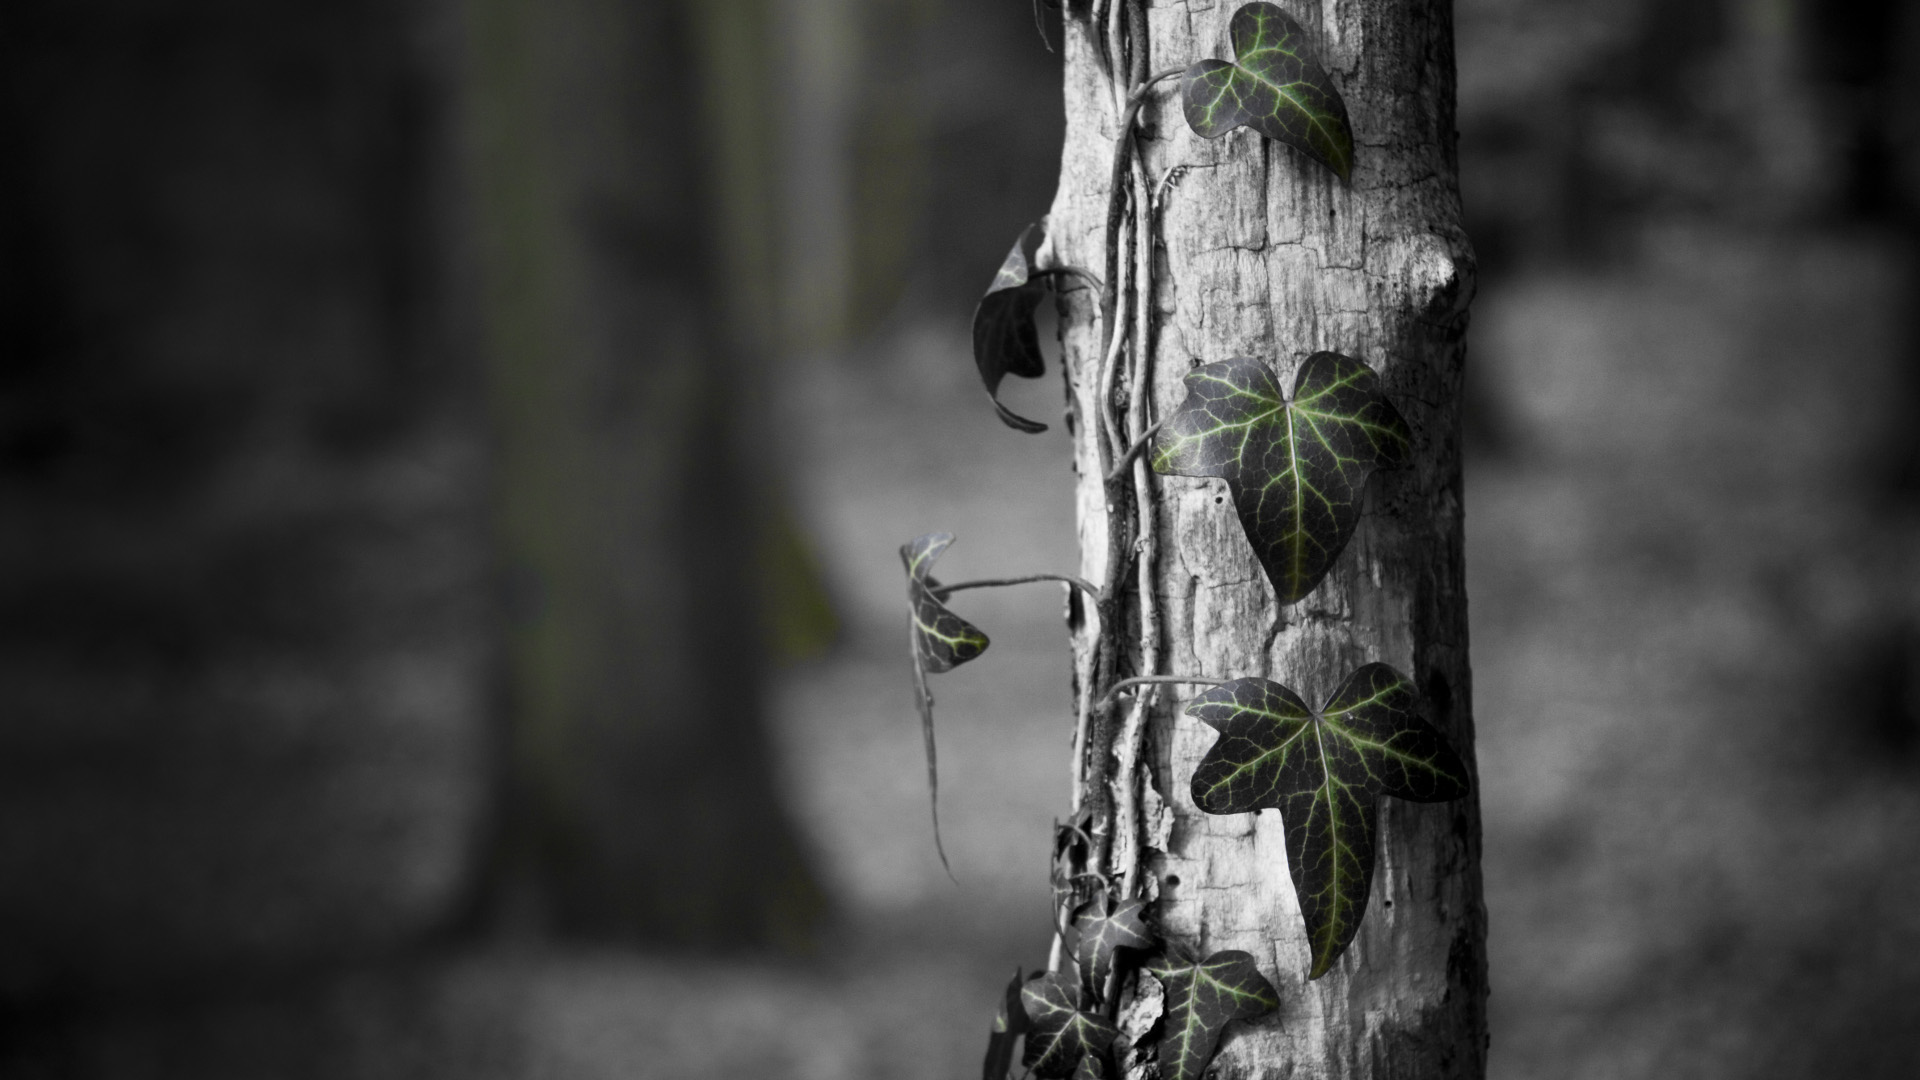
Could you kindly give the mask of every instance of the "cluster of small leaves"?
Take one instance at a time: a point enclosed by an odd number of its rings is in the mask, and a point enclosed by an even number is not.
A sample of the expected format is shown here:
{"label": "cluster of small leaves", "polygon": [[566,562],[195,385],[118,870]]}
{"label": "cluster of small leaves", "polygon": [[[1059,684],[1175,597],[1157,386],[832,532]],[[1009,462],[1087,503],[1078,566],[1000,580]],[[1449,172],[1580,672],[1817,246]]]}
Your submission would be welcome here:
{"label": "cluster of small leaves", "polygon": [[1375,468],[1404,463],[1412,442],[1407,423],[1379,389],[1379,379],[1365,363],[1337,353],[1320,351],[1300,365],[1291,399],[1284,395],[1268,366],[1242,356],[1198,367],[1185,377],[1189,396],[1165,422],[1156,438],[1153,466],[1158,473],[1225,478],[1246,535],[1282,604],[1296,603],[1314,589],[1328,573],[1358,524],[1366,480]]}
{"label": "cluster of small leaves", "polygon": [[1441,734],[1419,715],[1419,698],[1406,678],[1389,666],[1373,662],[1354,672],[1320,711],[1311,710],[1290,688],[1262,678],[1241,678],[1197,695],[1185,710],[1221,733],[1192,776],[1191,793],[1196,805],[1209,814],[1237,814],[1277,807],[1282,817],[1290,869],[1311,949],[1311,979],[1322,976],[1352,940],[1366,907],[1373,873],[1378,798],[1387,795],[1418,802],[1447,801],[1467,792],[1466,767]]}
{"label": "cluster of small leaves", "polygon": [[1354,145],[1345,105],[1322,66],[1309,50],[1302,27],[1274,3],[1248,3],[1237,10],[1230,22],[1229,33],[1237,62],[1206,58],[1190,66],[1183,77],[1184,113],[1192,130],[1206,139],[1218,138],[1242,126],[1308,153],[1344,179],[1350,177]]}
{"label": "cluster of small leaves", "polygon": [[[1088,1080],[1111,1075],[1113,1047],[1121,1032],[1101,1009],[1101,994],[1085,985],[1091,964],[1083,959],[1079,979],[1056,971],[1023,980],[1018,970],[1004,993],[990,1033],[982,1080],[1007,1080],[1017,1038],[1025,1037],[1022,1063],[1037,1077]],[[1161,1076],[1167,1080],[1200,1080],[1229,1022],[1260,1017],[1278,1007],[1277,993],[1248,953],[1225,949],[1200,961],[1161,954],[1145,966],[1165,986],[1166,1004],[1157,1051]],[[1157,942],[1138,918],[1138,900],[1121,903],[1112,914],[1089,919],[1081,932],[1080,949],[1091,955],[1105,954],[1102,970],[1109,970],[1115,948],[1149,949]],[[1126,923],[1116,938],[1094,923]]]}

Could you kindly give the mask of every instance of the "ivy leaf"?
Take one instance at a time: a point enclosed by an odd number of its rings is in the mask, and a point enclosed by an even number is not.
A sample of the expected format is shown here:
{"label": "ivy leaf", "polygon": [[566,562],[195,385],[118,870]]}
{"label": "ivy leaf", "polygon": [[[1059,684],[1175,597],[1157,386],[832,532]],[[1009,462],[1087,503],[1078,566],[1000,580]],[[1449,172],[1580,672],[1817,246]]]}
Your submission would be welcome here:
{"label": "ivy leaf", "polygon": [[1303,28],[1276,4],[1261,2],[1242,5],[1230,20],[1229,33],[1238,63],[1206,58],[1194,64],[1183,75],[1184,112],[1191,129],[1204,138],[1217,138],[1245,124],[1267,138],[1300,148],[1346,180],[1350,176],[1354,146],[1345,105],[1321,64],[1312,54]]}
{"label": "ivy leaf", "polygon": [[935,845],[942,865],[952,875],[940,836],[937,801],[937,760],[933,715],[933,699],[925,678],[929,672],[945,672],[980,655],[990,643],[986,635],[948,609],[935,593],[940,584],[929,574],[933,563],[955,539],[951,533],[937,533],[920,536],[901,547],[900,554],[907,570],[910,611],[910,641],[913,660],[915,702],[922,721]]}
{"label": "ivy leaf", "polygon": [[1409,680],[1389,666],[1373,662],[1358,669],[1317,713],[1287,687],[1261,678],[1240,678],[1195,696],[1185,711],[1221,732],[1193,775],[1191,790],[1196,805],[1209,814],[1236,814],[1277,807],[1282,815],[1291,876],[1299,899],[1312,956],[1310,979],[1322,976],[1351,942],[1366,907],[1373,872],[1378,796],[1386,795],[1421,802],[1447,801],[1467,793],[1467,774],[1460,757],[1419,713],[1420,701]]}
{"label": "ivy leaf", "polygon": [[1177,960],[1165,956],[1148,964],[1148,969],[1165,987],[1165,1029],[1158,1051],[1160,1075],[1164,1080],[1199,1080],[1211,1060],[1224,1027],[1233,1020],[1258,1017],[1278,1008],[1278,995],[1269,981],[1259,973],[1254,957],[1244,951],[1228,950],[1215,953],[1203,961]]}
{"label": "ivy leaf", "polygon": [[1041,1077],[1062,1078],[1074,1075],[1079,1062],[1087,1056],[1103,1057],[1119,1033],[1117,1027],[1103,1016],[1083,1010],[1081,993],[1075,980],[1061,973],[1051,973],[1040,979],[1028,982],[1021,990],[1021,999],[1032,1025],[1027,1035],[1023,1062]]}
{"label": "ivy leaf", "polygon": [[1005,1080],[1011,1068],[1015,1040],[1029,1029],[1030,1024],[1020,998],[1023,980],[1021,971],[1017,969],[1005,991],[992,1025],[988,1049],[983,1064],[983,1080]]}
{"label": "ivy leaf", "polygon": [[1025,378],[1037,378],[1044,374],[1044,360],[1033,315],[1044,294],[1044,287],[1031,278],[1030,257],[1034,227],[1025,228],[977,305],[972,324],[973,350],[977,368],[998,416],[1008,426],[1027,433],[1045,432],[1048,425],[1016,415],[998,400],[997,391],[1004,376],[1009,374]]}
{"label": "ivy leaf", "polygon": [[1245,532],[1282,605],[1300,601],[1322,581],[1358,524],[1366,479],[1376,467],[1401,464],[1410,456],[1411,436],[1406,422],[1379,389],[1377,375],[1363,362],[1329,351],[1311,355],[1299,368],[1291,401],[1286,398],[1266,364],[1239,356],[1197,368],[1184,377],[1190,393],[1157,434],[1153,465],[1156,472],[1226,479]]}
{"label": "ivy leaf", "polygon": [[1097,993],[1105,986],[1116,948],[1127,948],[1144,951],[1153,948],[1156,939],[1140,917],[1146,902],[1138,897],[1122,901],[1109,912],[1107,896],[1103,890],[1077,910],[1073,924],[1077,933],[1076,958],[1086,985]]}
{"label": "ivy leaf", "polygon": [[919,665],[927,672],[942,673],[979,656],[990,643],[985,634],[956,615],[937,597],[938,581],[930,576],[931,565],[955,539],[949,532],[922,535],[902,547],[900,553],[908,574],[909,595],[912,612],[914,654]]}
{"label": "ivy leaf", "polygon": [[1081,1058],[1073,1074],[1073,1080],[1105,1080],[1106,1075],[1106,1068],[1099,1057],[1090,1054]]}

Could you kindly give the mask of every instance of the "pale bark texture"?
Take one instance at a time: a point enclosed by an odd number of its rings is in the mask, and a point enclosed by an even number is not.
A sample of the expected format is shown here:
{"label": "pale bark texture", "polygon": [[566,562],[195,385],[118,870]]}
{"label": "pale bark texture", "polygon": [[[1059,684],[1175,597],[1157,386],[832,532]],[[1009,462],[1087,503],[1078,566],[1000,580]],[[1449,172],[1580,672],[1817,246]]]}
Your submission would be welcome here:
{"label": "pale bark texture", "polygon": [[[1151,227],[1150,326],[1118,353],[1120,415],[1140,370],[1151,401],[1132,431],[1177,409],[1190,367],[1243,354],[1268,361],[1289,390],[1298,364],[1316,350],[1335,350],[1370,363],[1415,434],[1411,465],[1375,474],[1358,530],[1325,582],[1301,602],[1281,609],[1243,534],[1222,481],[1134,475],[1151,508],[1145,530],[1132,527],[1133,506],[1123,499],[1115,519],[1148,564],[1123,574],[1125,593],[1111,614],[1125,643],[1112,678],[1145,672],[1277,679],[1317,706],[1356,667],[1380,660],[1411,676],[1427,696],[1429,715],[1471,766],[1473,749],[1462,554],[1459,413],[1463,341],[1474,263],[1461,226],[1456,174],[1451,7],[1447,0],[1296,0],[1283,6],[1300,22],[1348,105],[1357,150],[1350,184],[1299,152],[1244,129],[1212,142],[1192,134],[1181,115],[1177,78],[1156,85],[1140,114],[1141,168],[1132,169],[1128,222],[1139,223],[1141,194],[1159,193]],[[1194,687],[1154,696],[1134,770],[1125,711],[1093,724],[1084,767],[1096,784],[1086,795],[1097,840],[1090,862],[1120,876],[1139,863],[1137,890],[1152,897],[1169,942],[1199,952],[1247,949],[1281,994],[1277,1013],[1230,1028],[1215,1063],[1218,1077],[1476,1077],[1484,1072],[1486,979],[1477,797],[1426,806],[1383,798],[1374,886],[1358,938],[1324,978],[1308,983],[1309,957],[1277,813],[1209,817],[1193,805],[1188,782],[1216,732],[1180,712]],[[1141,278],[1133,223],[1121,230],[1121,257],[1109,265],[1104,251],[1109,179],[1125,81],[1208,57],[1233,58],[1226,27],[1238,3],[1159,0],[1145,4],[1144,63],[1104,63],[1117,19],[1098,5],[1069,8],[1065,44],[1067,131],[1060,188],[1050,216],[1050,262],[1123,274],[1121,324],[1138,326],[1125,301]],[[1101,356],[1099,305],[1088,289],[1064,298],[1063,338],[1076,443],[1084,577],[1106,579],[1109,523],[1095,416]],[[1082,680],[1089,668],[1090,626],[1076,627]],[[1140,581],[1158,627],[1142,629]]]}

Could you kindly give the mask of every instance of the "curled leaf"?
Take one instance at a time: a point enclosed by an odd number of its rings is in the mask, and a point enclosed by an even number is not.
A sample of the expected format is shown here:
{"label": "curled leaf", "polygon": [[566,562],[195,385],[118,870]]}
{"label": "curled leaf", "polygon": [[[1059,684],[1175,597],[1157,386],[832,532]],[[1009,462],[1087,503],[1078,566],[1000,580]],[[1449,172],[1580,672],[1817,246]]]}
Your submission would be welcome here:
{"label": "curled leaf", "polygon": [[1166,956],[1148,964],[1148,969],[1165,987],[1164,1033],[1158,1049],[1160,1073],[1163,1080],[1199,1080],[1211,1060],[1223,1030],[1230,1021],[1258,1017],[1278,1007],[1278,996],[1270,982],[1260,974],[1253,957],[1242,950],[1219,951],[1201,961],[1177,960]]}
{"label": "curled leaf", "polygon": [[1246,535],[1282,604],[1299,602],[1321,582],[1358,525],[1366,480],[1375,468],[1403,463],[1409,456],[1412,436],[1405,421],[1380,390],[1378,376],[1363,362],[1329,351],[1311,355],[1299,368],[1291,401],[1284,395],[1268,366],[1252,358],[1238,357],[1196,368],[1184,378],[1190,393],[1157,434],[1152,466],[1157,472],[1226,479]]}
{"label": "curled leaf", "polygon": [[1209,59],[1192,64],[1183,77],[1184,112],[1191,129],[1204,138],[1217,138],[1244,125],[1273,140],[1291,145],[1311,155],[1344,179],[1351,175],[1353,140],[1344,102],[1309,47],[1304,29],[1275,3],[1257,2],[1241,6],[1230,20],[1229,32],[1237,62]]}
{"label": "curled leaf", "polygon": [[1048,425],[1017,415],[998,400],[997,393],[1002,379],[1009,374],[1025,378],[1037,378],[1044,374],[1044,360],[1033,315],[1044,294],[1044,286],[1032,279],[1030,258],[1035,227],[1025,228],[977,305],[972,324],[973,353],[979,373],[1000,419],[1010,427],[1030,434],[1046,431]]}
{"label": "curled leaf", "polygon": [[1098,890],[1094,897],[1076,911],[1073,925],[1077,933],[1076,958],[1085,984],[1097,994],[1104,987],[1117,949],[1124,948],[1145,951],[1154,948],[1155,938],[1142,919],[1145,901],[1136,897],[1122,901],[1109,911],[1106,893]]}
{"label": "curled leaf", "polygon": [[1022,973],[1017,969],[1006,988],[992,1025],[989,1044],[983,1065],[983,1080],[1005,1080],[1011,1067],[1015,1042],[1031,1026],[1020,999]]}
{"label": "curled leaf", "polygon": [[1373,871],[1378,797],[1385,795],[1421,802],[1447,801],[1467,793],[1466,767],[1441,734],[1420,715],[1418,696],[1407,679],[1388,665],[1374,663],[1358,669],[1317,713],[1287,687],[1261,678],[1241,678],[1192,698],[1186,711],[1221,733],[1196,770],[1190,787],[1195,804],[1209,814],[1236,814],[1278,807],[1282,817],[1290,869],[1313,957],[1309,978],[1321,977],[1351,942],[1366,907]]}
{"label": "curled leaf", "polygon": [[1113,1023],[1101,1015],[1083,1010],[1083,999],[1076,981],[1060,973],[1050,973],[1042,978],[1028,982],[1021,990],[1021,999],[1032,1025],[1027,1035],[1023,1062],[1042,1078],[1061,1078],[1073,1076],[1081,1061],[1088,1056],[1104,1058],[1119,1032]]}
{"label": "curled leaf", "polygon": [[940,584],[929,574],[933,563],[955,538],[950,533],[925,534],[902,546],[900,553],[907,571],[910,614],[910,637],[916,706],[922,721],[935,845],[942,864],[951,873],[940,836],[937,800],[937,760],[933,715],[933,699],[927,684],[928,672],[944,672],[981,654],[990,643],[986,635],[950,611],[935,593]]}

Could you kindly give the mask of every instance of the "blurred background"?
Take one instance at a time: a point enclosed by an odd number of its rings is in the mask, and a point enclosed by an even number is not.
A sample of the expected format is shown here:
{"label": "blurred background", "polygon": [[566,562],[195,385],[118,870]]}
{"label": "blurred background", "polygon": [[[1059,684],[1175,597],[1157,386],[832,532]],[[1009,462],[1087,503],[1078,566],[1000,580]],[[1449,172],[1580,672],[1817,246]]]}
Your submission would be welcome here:
{"label": "blurred background", "polygon": [[[0,972],[0,1075],[24,1077],[971,1077],[1001,984],[1046,959],[1049,823],[1067,804],[1068,667],[1059,596],[1047,588],[971,594],[966,614],[994,636],[994,656],[940,678],[943,819],[957,885],[934,858],[900,626],[899,542],[941,528],[960,535],[942,573],[962,577],[1068,567],[1074,558],[1065,435],[1009,433],[982,401],[967,353],[970,307],[1020,228],[1049,205],[1061,139],[1056,20],[1023,0],[175,0],[12,0],[0,22]],[[1468,530],[1497,1078],[1920,1076],[1920,68],[1920,14],[1895,0],[1457,0],[1462,186],[1481,276],[1469,341]],[[1057,414],[1053,380],[1008,388],[1018,412]]]}

